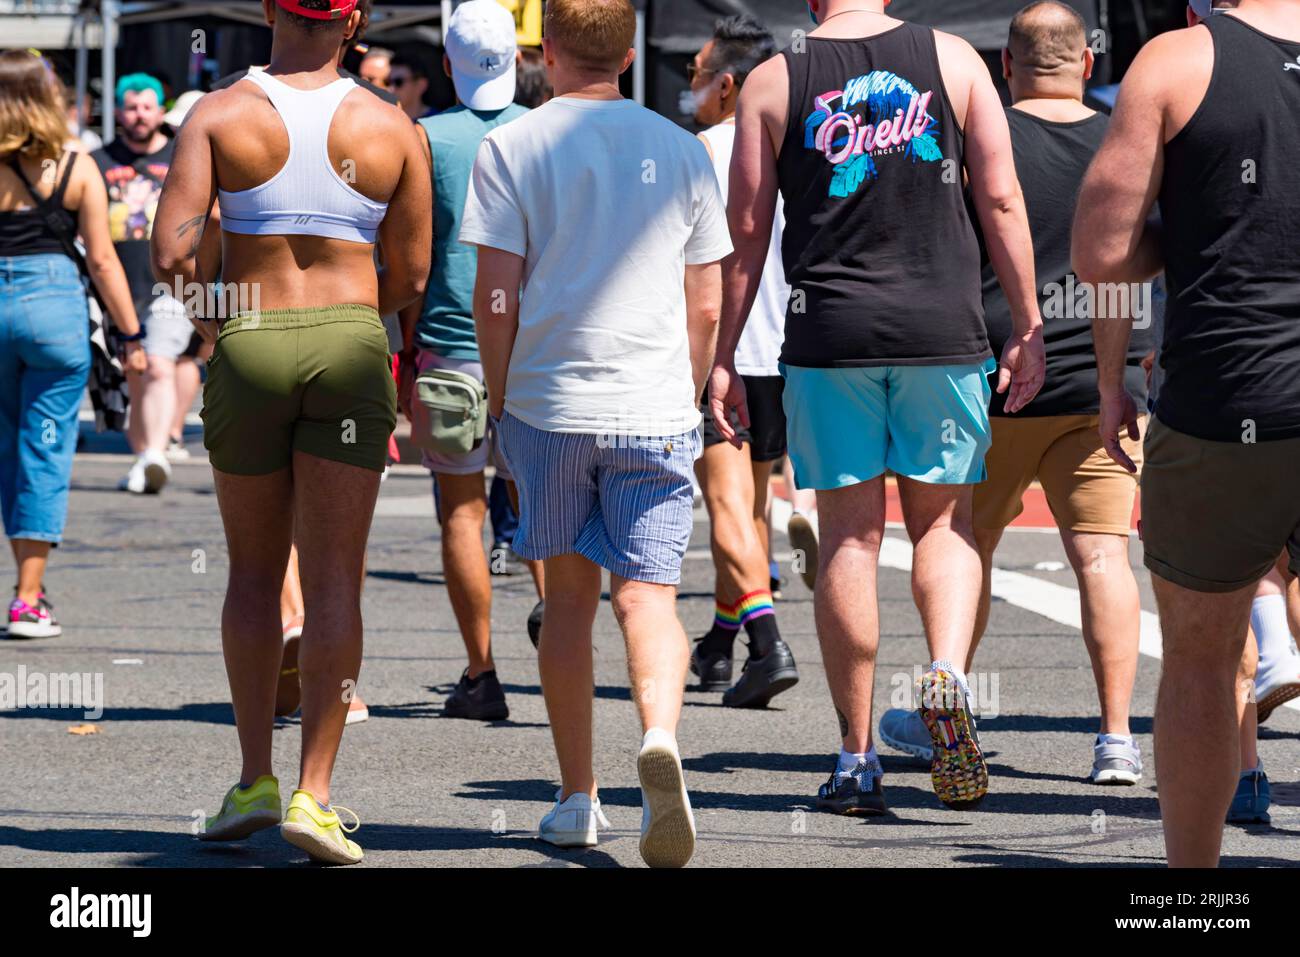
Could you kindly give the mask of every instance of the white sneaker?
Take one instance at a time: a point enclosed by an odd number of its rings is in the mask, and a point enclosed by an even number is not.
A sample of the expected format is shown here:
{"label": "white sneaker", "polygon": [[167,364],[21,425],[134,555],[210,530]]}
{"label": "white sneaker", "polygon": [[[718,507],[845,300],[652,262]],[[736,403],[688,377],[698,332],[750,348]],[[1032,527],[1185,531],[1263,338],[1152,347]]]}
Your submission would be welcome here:
{"label": "white sneaker", "polygon": [[191,454],[187,447],[180,441],[174,437],[169,440],[165,455],[169,462],[187,461],[191,458]]}
{"label": "white sneaker", "polygon": [[598,828],[610,828],[610,823],[603,813],[598,796],[595,800],[585,793],[576,792],[564,801],[560,801],[561,791],[557,790],[555,807],[541,819],[538,832],[539,839],[560,847],[589,847],[597,845]]}
{"label": "white sneaker", "polygon": [[694,850],[696,831],[676,741],[670,733],[660,728],[651,728],[645,733],[638,759],[638,769],[642,790],[643,809],[640,850],[643,860],[651,867],[683,867],[689,862]]}
{"label": "white sneaker", "polygon": [[118,489],[136,494],[143,494],[146,486],[143,457],[138,457],[132,465],[126,476],[119,482]]}
{"label": "white sneaker", "polygon": [[144,491],[148,493],[157,493],[166,485],[172,474],[171,466],[164,455],[154,450],[147,450],[141,455],[140,460],[143,464],[144,482]]}
{"label": "white sneaker", "polygon": [[1264,723],[1275,709],[1293,698],[1300,697],[1300,657],[1288,648],[1288,653],[1275,660],[1260,659],[1255,680],[1255,689],[1257,708],[1257,722]]}

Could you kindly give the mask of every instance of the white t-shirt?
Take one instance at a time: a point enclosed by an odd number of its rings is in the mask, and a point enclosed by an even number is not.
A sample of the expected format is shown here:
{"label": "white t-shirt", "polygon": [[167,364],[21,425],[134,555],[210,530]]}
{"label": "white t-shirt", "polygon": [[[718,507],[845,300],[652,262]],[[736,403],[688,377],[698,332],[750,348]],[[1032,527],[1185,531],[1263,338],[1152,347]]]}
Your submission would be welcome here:
{"label": "white t-shirt", "polygon": [[[737,373],[747,376],[779,376],[779,352],[783,343],[785,317],[791,289],[786,281],[781,253],[781,236],[784,225],[783,202],[778,195],[768,252],[756,296],[735,351],[734,362]],[[735,122],[727,122],[705,129],[700,135],[705,138],[712,153],[713,165],[725,200],[728,194],[729,172],[735,136]]]}
{"label": "white t-shirt", "polygon": [[719,187],[703,145],[675,124],[629,100],[592,100],[561,96],[488,133],[480,147],[469,186],[459,240],[512,252],[525,258],[518,333],[509,365],[504,408],[523,422],[546,431],[649,436],[676,435],[695,428],[700,420],[691,369],[685,307],[684,266],[722,260],[732,249]]}

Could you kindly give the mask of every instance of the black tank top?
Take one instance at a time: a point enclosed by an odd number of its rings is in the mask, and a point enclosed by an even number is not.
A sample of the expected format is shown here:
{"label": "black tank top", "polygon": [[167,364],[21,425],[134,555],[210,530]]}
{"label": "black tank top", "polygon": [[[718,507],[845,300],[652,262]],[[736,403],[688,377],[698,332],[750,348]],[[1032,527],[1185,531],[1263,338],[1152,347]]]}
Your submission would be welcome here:
{"label": "black tank top", "polygon": [[904,23],[879,35],[857,39],[806,37],[803,52],[784,51],[790,88],[787,128],[777,161],[786,222],[782,243],[784,266],[792,289],[781,360],[790,366],[814,367],[977,363],[991,356],[983,325],[979,249],[963,198],[963,135],[943,85],[932,29]]}
{"label": "black tank top", "polygon": [[63,208],[63,200],[75,160],[72,156],[65,164],[62,175],[50,196],[44,199],[33,191],[15,157],[8,164],[23,183],[35,205],[33,209],[0,211],[0,257],[57,253],[65,254],[65,246],[50,229],[40,207],[53,207],[63,221],[69,234],[75,236],[77,221],[75,212]]}
{"label": "black tank top", "polygon": [[1300,237],[1295,219],[1300,202],[1300,42],[1269,37],[1230,15],[1206,19],[1214,46],[1214,67],[1206,96],[1185,127],[1166,145],[1160,199],[1163,250],[1169,294],[1160,359],[1166,374],[1155,403],[1155,414],[1170,428],[1207,440],[1240,442],[1251,432],[1261,441],[1300,437]]}

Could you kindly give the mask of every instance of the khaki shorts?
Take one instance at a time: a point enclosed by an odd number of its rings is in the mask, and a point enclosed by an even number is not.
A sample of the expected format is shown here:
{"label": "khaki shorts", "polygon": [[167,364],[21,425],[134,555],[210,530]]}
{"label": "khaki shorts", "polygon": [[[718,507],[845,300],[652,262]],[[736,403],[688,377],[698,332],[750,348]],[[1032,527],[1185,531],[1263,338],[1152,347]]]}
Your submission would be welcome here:
{"label": "khaki shorts", "polygon": [[[1059,529],[1080,533],[1129,535],[1138,480],[1106,454],[1098,433],[1098,415],[1061,415],[1036,417],[992,416],[992,445],[984,460],[989,477],[973,489],[973,519],[976,529],[1004,529],[1023,511],[1022,496],[1036,478],[1040,483]],[[1143,463],[1141,442],[1122,437],[1122,447],[1141,470]],[[1147,421],[1142,417],[1138,424],[1143,429]]]}
{"label": "khaki shorts", "polygon": [[1210,441],[1186,435],[1153,418],[1146,440],[1146,464],[1142,475],[1143,499],[1142,534],[1146,567],[1171,583],[1200,592],[1228,592],[1252,585],[1268,572],[1284,549],[1289,549],[1291,572],[1300,573],[1300,495],[1296,480],[1300,467],[1300,438],[1250,443]]}
{"label": "khaki shorts", "polygon": [[234,316],[224,322],[210,363],[203,395],[204,443],[216,470],[239,475],[267,474],[289,466],[295,451],[380,472],[386,467],[388,440],[396,424],[396,393],[385,330],[375,310],[358,304],[326,307],[270,310]]}

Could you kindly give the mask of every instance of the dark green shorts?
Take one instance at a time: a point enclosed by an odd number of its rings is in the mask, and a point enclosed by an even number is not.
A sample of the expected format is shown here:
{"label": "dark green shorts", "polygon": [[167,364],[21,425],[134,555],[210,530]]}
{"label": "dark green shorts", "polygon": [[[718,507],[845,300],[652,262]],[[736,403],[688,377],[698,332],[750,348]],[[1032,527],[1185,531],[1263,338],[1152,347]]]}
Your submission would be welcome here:
{"label": "dark green shorts", "polygon": [[396,397],[385,330],[375,309],[360,304],[311,308],[266,310],[241,314],[224,321],[208,369],[203,401],[204,443],[214,469],[232,474],[261,476],[289,466],[295,449],[325,459],[380,471],[385,468],[389,437],[396,425]]}
{"label": "dark green shorts", "polygon": [[1177,585],[1199,592],[1228,592],[1254,584],[1271,569],[1284,548],[1290,550],[1290,569],[1300,574],[1300,496],[1296,491],[1295,475],[1300,462],[1300,438],[1246,443],[1206,440],[1180,433],[1152,416],[1146,436],[1141,480],[1144,562],[1152,572]]}

